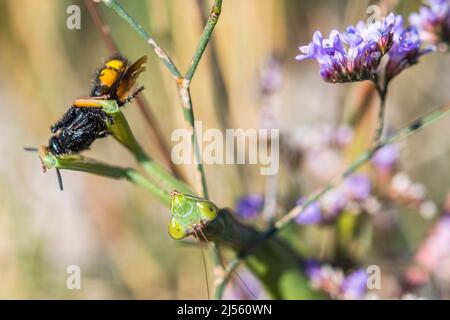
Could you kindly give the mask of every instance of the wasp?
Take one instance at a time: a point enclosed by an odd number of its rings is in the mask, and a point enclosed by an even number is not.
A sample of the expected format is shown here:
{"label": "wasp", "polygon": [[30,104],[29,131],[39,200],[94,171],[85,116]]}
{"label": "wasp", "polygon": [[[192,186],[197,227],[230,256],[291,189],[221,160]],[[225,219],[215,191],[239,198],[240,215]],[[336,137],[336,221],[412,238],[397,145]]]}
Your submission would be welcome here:
{"label": "wasp", "polygon": [[[48,145],[40,148],[43,150],[57,156],[73,154],[77,154],[89,148],[96,139],[108,136],[107,123],[112,121],[111,117],[103,111],[100,105],[93,103],[93,100],[115,100],[120,107],[131,101],[137,95],[143,90],[143,85],[134,90],[133,88],[139,75],[145,70],[146,56],[142,57],[130,65],[128,60],[120,55],[114,55],[105,61],[96,71],[89,97],[76,99],[61,118],[53,125],[50,128],[52,135],[49,140]],[[62,191],[62,184],[59,170],[57,170],[59,185]],[[33,151],[38,151],[34,148],[26,148],[26,150]]]}
{"label": "wasp", "polygon": [[53,134],[49,140],[48,151],[55,155],[73,154],[78,153],[89,148],[92,143],[98,138],[102,138],[108,136],[107,127],[107,121],[111,121],[110,117],[103,111],[99,105],[92,103],[92,99],[115,100],[120,107],[133,99],[139,92],[143,90],[142,86],[131,92],[139,74],[145,70],[146,56],[142,57],[130,65],[124,57],[116,55],[110,58],[97,70],[93,83],[90,97],[86,98],[78,99],[73,103],[59,121],[54,124],[50,129]]}

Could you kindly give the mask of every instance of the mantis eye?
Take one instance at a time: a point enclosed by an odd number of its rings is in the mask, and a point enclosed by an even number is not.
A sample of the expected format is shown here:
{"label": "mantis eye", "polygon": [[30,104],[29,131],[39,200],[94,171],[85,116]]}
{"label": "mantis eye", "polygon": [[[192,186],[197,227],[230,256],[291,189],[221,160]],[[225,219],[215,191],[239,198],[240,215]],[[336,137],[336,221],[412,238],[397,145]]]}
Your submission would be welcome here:
{"label": "mantis eye", "polygon": [[177,240],[179,240],[185,237],[187,234],[186,230],[183,229],[181,225],[177,220],[172,217],[170,220],[169,225],[168,231],[170,236],[174,239]]}
{"label": "mantis eye", "polygon": [[217,216],[218,209],[217,208],[214,204],[208,201],[201,201],[197,202],[197,206],[201,215],[203,216],[206,221],[209,221],[215,219]]}

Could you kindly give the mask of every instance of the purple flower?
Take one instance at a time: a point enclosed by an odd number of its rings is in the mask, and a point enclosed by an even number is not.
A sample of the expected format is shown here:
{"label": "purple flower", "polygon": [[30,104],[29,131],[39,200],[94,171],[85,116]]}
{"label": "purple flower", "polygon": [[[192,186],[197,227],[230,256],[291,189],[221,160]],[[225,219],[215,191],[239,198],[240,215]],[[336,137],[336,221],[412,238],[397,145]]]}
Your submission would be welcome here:
{"label": "purple flower", "polygon": [[321,267],[319,263],[315,260],[313,259],[308,259],[307,261],[306,259],[304,266],[306,275],[311,279],[318,279],[320,276],[320,271]]}
{"label": "purple flower", "polygon": [[354,174],[347,178],[345,183],[346,189],[350,196],[352,198],[358,201],[366,200],[370,195],[371,189],[371,184],[370,180],[368,176],[364,174]]}
{"label": "purple flower", "polygon": [[367,287],[367,282],[368,276],[366,270],[360,269],[355,271],[346,277],[343,281],[341,285],[341,293],[344,299],[362,299],[366,293]]}
{"label": "purple flower", "polygon": [[263,208],[264,203],[264,199],[261,195],[257,194],[251,194],[241,198],[237,201],[236,208],[236,212],[237,216],[243,219],[255,219],[259,214]]}
{"label": "purple flower", "polygon": [[450,283],[450,249],[449,245],[450,241],[450,215],[445,215],[439,218],[428,236],[419,247],[414,259],[417,264],[425,271],[432,274],[436,280],[447,284]]}
{"label": "purple flower", "polygon": [[398,148],[395,144],[390,144],[385,146],[376,152],[373,157],[371,161],[374,166],[379,170],[385,171],[392,170],[395,165],[396,165],[398,158],[399,154],[398,153]]}
{"label": "purple flower", "polygon": [[393,45],[389,52],[389,60],[386,66],[385,73],[385,83],[387,83],[402,71],[407,68],[418,63],[420,57],[434,50],[432,47],[428,47],[421,50],[422,41],[420,37],[419,33],[415,27],[404,28],[402,19],[400,16],[397,20],[395,28]]}
{"label": "purple flower", "polygon": [[296,57],[297,60],[316,59],[320,66],[320,73],[323,79],[328,82],[339,83],[351,82],[377,79],[377,70],[384,54],[389,50],[393,43],[394,29],[395,22],[397,18],[394,14],[390,14],[384,21],[378,21],[372,24],[365,25],[362,21],[355,26],[349,26],[345,33],[340,33],[336,30],[331,31],[329,37],[324,39],[320,31],[316,31],[313,36],[313,41],[307,46],[303,46],[299,47],[301,54]]}
{"label": "purple flower", "polygon": [[333,218],[342,212],[346,206],[348,202],[348,198],[346,192],[341,188],[337,188],[332,190],[326,194],[322,197],[322,204],[327,214],[327,218]]}
{"label": "purple flower", "polygon": [[[322,214],[320,206],[321,205],[317,202],[311,202],[295,219],[295,220],[298,224],[309,225],[318,224],[322,222]],[[306,198],[302,197],[303,198],[298,199],[296,204],[301,205],[305,202]]]}
{"label": "purple flower", "polygon": [[348,126],[340,126],[336,131],[334,139],[335,143],[339,146],[345,146],[352,142],[354,138],[354,133],[353,129]]}
{"label": "purple flower", "polygon": [[263,94],[270,94],[274,92],[280,88],[282,84],[283,80],[283,75],[281,63],[277,57],[274,56],[267,60],[262,69],[260,76],[260,84],[261,90]]}
{"label": "purple flower", "polygon": [[313,260],[307,260],[305,264],[305,272],[309,279],[313,288],[319,289],[330,295],[331,297],[336,298],[339,296],[343,279],[344,279],[342,270],[335,268],[330,265],[320,265],[317,261]]}
{"label": "purple flower", "polygon": [[423,40],[436,44],[443,43],[450,44],[450,1],[446,0],[428,0],[429,6],[422,6],[419,11],[419,13],[412,13],[409,18],[411,24],[418,29]]}

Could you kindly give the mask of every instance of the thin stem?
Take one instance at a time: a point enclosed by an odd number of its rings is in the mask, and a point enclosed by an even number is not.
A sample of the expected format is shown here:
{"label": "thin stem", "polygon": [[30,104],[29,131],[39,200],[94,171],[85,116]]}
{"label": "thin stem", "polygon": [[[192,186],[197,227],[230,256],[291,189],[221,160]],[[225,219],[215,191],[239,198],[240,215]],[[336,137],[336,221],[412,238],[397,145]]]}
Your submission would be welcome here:
{"label": "thin stem", "polygon": [[[380,140],[362,154],[352,163],[349,166],[343,173],[333,179],[318,192],[308,197],[304,203],[294,208],[286,215],[276,222],[274,226],[275,232],[285,227],[304,211],[304,209],[312,203],[319,200],[320,198],[330,190],[338,185],[346,178],[353,173],[372,158],[375,153],[386,145],[396,143],[406,138],[421,129],[447,116],[450,110],[450,106],[445,107],[420,118],[404,128],[387,138]],[[269,233],[275,233],[273,231]]]}
{"label": "thin stem", "polygon": [[185,184],[173,176],[169,173],[161,166],[152,159],[141,148],[133,153],[137,161],[146,171],[149,175],[153,177],[158,184],[165,190],[169,192],[175,189],[181,192],[192,195],[194,194],[190,188]]}
{"label": "thin stem", "polygon": [[116,11],[119,16],[129,23],[132,28],[153,47],[156,54],[163,61],[177,81],[179,95],[182,103],[184,118],[191,128],[193,132],[192,137],[192,141],[193,145],[198,178],[200,181],[203,197],[207,199],[208,195],[205,173],[202,162],[200,158],[200,151],[194,123],[195,121],[190,90],[190,82],[195,72],[214,29],[221,11],[222,0],[216,0],[206,26],[203,33],[196,51],[192,59],[191,65],[187,72],[185,77],[183,77],[171,59],[157,43],[134,18],[132,18],[116,0],[102,0],[104,4]]}
{"label": "thin stem", "polygon": [[183,80],[180,79],[177,81],[178,85],[180,99],[182,103],[183,111],[185,120],[192,130],[192,141],[196,166],[198,184],[201,185],[202,194],[205,199],[209,199],[206,177],[201,157],[201,152],[195,127],[195,120],[191,95],[190,90],[190,84],[209,41],[216,25],[220,15],[222,6],[222,0],[216,0],[209,16],[205,27],[196,50],[192,59],[191,64]]}
{"label": "thin stem", "polygon": [[383,88],[376,84],[376,88],[379,95],[380,101],[380,105],[378,113],[377,123],[377,127],[375,133],[375,135],[373,140],[375,143],[382,139],[383,135],[385,119],[385,115],[387,91],[387,85]]}
{"label": "thin stem", "polygon": [[185,79],[182,81],[178,82],[178,91],[182,105],[182,108],[185,121],[192,131],[191,136],[192,144],[194,152],[194,162],[196,166],[197,179],[197,183],[200,187],[202,192],[202,197],[208,200],[209,196],[204,168],[202,163],[200,146],[199,145],[198,138],[195,126],[195,119],[194,112],[192,104],[192,100],[189,85],[189,81]]}
{"label": "thin stem", "polygon": [[[238,257],[231,261],[226,270],[237,267],[236,265],[243,261],[248,257],[266,241],[273,237],[279,231],[286,227],[311,204],[321,199],[321,197],[345,180],[346,177],[353,173],[363,165],[369,161],[375,153],[386,145],[396,143],[408,137],[421,129],[434,123],[442,119],[450,113],[450,104],[444,107],[418,119],[389,137],[374,143],[372,147],[363,153],[341,174],[333,179],[320,190],[307,198],[302,205],[294,207],[291,211],[276,222],[274,226],[265,231],[264,237],[259,241],[255,242],[253,246],[240,254]],[[226,275],[220,285],[224,287],[229,279],[229,275]]]}
{"label": "thin stem", "polygon": [[[226,83],[224,77],[222,68],[219,62],[219,59],[214,39],[210,39],[208,46],[210,55],[210,73],[214,83],[215,92],[214,97],[214,107],[216,112],[217,118],[220,123],[223,130],[227,128],[231,128],[229,116],[229,95]],[[196,4],[198,8],[199,14],[201,16],[202,24],[206,25],[208,21],[209,15],[204,6],[204,0],[196,0]]]}
{"label": "thin stem", "polygon": [[213,7],[207,21],[197,48],[192,59],[190,67],[186,73],[185,78],[190,81],[193,77],[204,52],[207,46],[215,27],[217,23],[221,12],[222,4],[222,0],[215,0]]}
{"label": "thin stem", "polygon": [[49,154],[40,156],[46,168],[54,168],[64,170],[69,170],[90,173],[114,179],[125,179],[137,186],[141,187],[148,191],[165,205],[170,207],[170,199],[169,194],[157,186],[133,169],[113,166],[92,159],[81,157],[59,157]]}
{"label": "thin stem", "polygon": [[233,273],[237,268],[239,265],[240,260],[235,259],[231,262],[225,267],[224,271],[224,275],[220,278],[216,279],[217,283],[215,291],[214,298],[217,300],[221,300],[223,299],[224,291],[228,282],[229,282],[231,278]]}
{"label": "thin stem", "polygon": [[170,57],[158,44],[145,30],[136,20],[129,15],[119,3],[115,0],[102,0],[103,3],[114,10],[117,14],[127,22],[133,29],[137,31],[140,36],[151,46],[153,47],[155,53],[163,62],[169,70],[175,79],[181,78],[182,76],[178,69]]}
{"label": "thin stem", "polygon": [[161,166],[151,159],[145,152],[135,137],[131,129],[127,120],[119,108],[115,100],[85,100],[86,104],[92,102],[101,106],[104,112],[111,116],[112,120],[107,122],[107,130],[114,138],[134,155],[136,160],[161,187],[170,192],[174,189],[176,189],[184,193],[192,194],[192,192],[188,186],[183,182],[179,180],[169,173]]}

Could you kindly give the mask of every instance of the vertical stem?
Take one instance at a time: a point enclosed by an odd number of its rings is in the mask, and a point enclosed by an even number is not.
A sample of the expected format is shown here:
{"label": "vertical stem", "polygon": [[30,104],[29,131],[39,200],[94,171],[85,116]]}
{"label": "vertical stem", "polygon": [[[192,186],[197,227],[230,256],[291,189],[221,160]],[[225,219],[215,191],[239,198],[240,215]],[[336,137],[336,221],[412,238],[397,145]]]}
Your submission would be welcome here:
{"label": "vertical stem", "polygon": [[191,137],[194,154],[194,162],[196,166],[197,178],[197,184],[199,185],[202,192],[202,197],[208,200],[209,196],[207,186],[206,177],[203,166],[202,161],[201,152],[199,144],[198,137],[195,126],[195,119],[194,112],[192,104],[192,100],[189,85],[189,80],[185,79],[178,82],[178,91],[182,105],[182,108],[185,121],[192,131]]}
{"label": "vertical stem", "polygon": [[205,199],[209,198],[204,168],[202,163],[201,152],[198,141],[198,138],[195,127],[195,120],[190,89],[190,84],[205,50],[208,44],[221,12],[222,0],[215,0],[215,2],[207,22],[196,50],[192,59],[191,64],[184,78],[177,81],[178,83],[179,93],[182,104],[184,117],[186,121],[192,130],[192,141],[196,166],[197,175],[197,179],[201,185],[202,195]]}
{"label": "vertical stem", "polygon": [[[227,128],[231,128],[229,116],[229,95],[227,85],[224,78],[222,67],[219,61],[217,50],[214,39],[210,39],[209,45],[209,50],[211,59],[210,64],[211,65],[210,72],[212,78],[214,83],[215,93],[214,98],[214,105],[216,113],[217,118],[220,123],[223,130]],[[197,0],[196,2],[200,16],[201,16],[202,24],[206,25],[208,21],[208,14],[203,6],[204,2],[203,0]]]}
{"label": "vertical stem", "polygon": [[197,48],[192,59],[191,64],[185,76],[186,79],[191,80],[194,75],[198,65],[206,48],[211,37],[213,31],[216,25],[220,15],[222,6],[222,0],[215,0],[215,2],[208,19]]}
{"label": "vertical stem", "polygon": [[385,117],[386,102],[387,92],[387,85],[384,86],[384,88],[377,84],[376,87],[378,93],[380,98],[380,105],[378,113],[377,123],[377,127],[375,133],[374,139],[373,140],[375,143],[381,140],[383,136]]}

